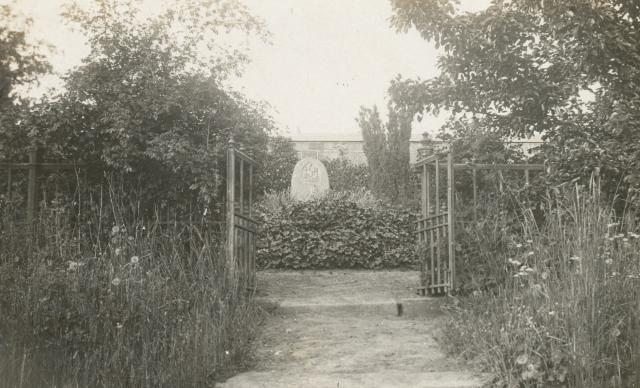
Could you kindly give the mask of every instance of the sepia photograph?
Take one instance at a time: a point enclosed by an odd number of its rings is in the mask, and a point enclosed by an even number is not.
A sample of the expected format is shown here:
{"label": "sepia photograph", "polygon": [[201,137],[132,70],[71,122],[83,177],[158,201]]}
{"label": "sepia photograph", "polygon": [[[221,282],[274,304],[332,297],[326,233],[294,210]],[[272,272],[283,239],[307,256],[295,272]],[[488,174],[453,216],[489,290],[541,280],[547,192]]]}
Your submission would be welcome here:
{"label": "sepia photograph", "polygon": [[640,0],[0,0],[0,388],[640,388]]}

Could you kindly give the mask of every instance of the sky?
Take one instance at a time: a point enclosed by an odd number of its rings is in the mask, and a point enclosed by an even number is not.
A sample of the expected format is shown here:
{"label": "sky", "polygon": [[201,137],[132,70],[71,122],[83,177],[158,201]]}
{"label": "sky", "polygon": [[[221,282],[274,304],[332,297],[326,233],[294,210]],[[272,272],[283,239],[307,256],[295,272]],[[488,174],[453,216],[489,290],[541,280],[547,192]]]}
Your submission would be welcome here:
{"label": "sky", "polygon": [[[431,44],[423,40],[416,31],[397,33],[390,27],[391,6],[388,0],[243,0],[253,14],[263,19],[272,36],[269,45],[257,39],[248,41],[252,61],[246,68],[242,77],[231,81],[231,86],[253,99],[265,101],[271,106],[270,112],[281,131],[295,138],[327,139],[332,138],[359,138],[359,129],[355,119],[361,106],[376,105],[383,110],[387,103],[387,90],[390,82],[395,76],[429,78],[439,74],[436,64],[438,52]],[[80,63],[80,59],[88,52],[83,37],[64,24],[59,14],[63,0],[0,0],[0,3],[13,3],[20,11],[34,20],[32,31],[34,38],[44,40],[57,48],[50,58],[56,72],[61,74]],[[420,123],[415,123],[412,138],[419,139],[424,130],[432,132],[438,129],[447,117],[427,117]],[[462,9],[477,10],[487,6],[488,0],[462,0]],[[55,76],[43,80],[41,88],[60,85]]]}

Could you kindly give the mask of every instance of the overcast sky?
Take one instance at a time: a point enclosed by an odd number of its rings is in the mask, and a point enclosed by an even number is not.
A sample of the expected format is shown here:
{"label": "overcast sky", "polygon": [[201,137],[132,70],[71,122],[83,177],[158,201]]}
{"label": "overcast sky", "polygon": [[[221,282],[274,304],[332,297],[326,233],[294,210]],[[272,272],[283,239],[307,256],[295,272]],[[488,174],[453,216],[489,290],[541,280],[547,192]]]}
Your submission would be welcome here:
{"label": "overcast sky", "polygon": [[[250,98],[267,101],[272,107],[272,115],[283,131],[295,137],[356,136],[359,132],[355,118],[361,105],[385,107],[386,93],[390,80],[398,74],[408,77],[428,78],[437,74],[436,62],[437,52],[433,46],[421,39],[415,31],[400,35],[390,28],[388,18],[392,15],[389,0],[244,0],[253,13],[262,18],[273,35],[269,45],[257,41],[250,43],[252,63],[247,67],[243,77],[233,82],[234,87],[243,91]],[[76,65],[87,51],[81,36],[73,33],[63,24],[59,14],[63,0],[0,0],[0,3],[14,3],[25,14],[34,18],[33,34],[57,47],[58,53],[51,58],[56,71],[63,72]],[[418,138],[424,129],[436,130],[445,117],[426,119],[414,129],[414,138]],[[462,0],[464,9],[474,10],[486,7],[488,0]],[[55,85],[48,79],[46,85]]]}

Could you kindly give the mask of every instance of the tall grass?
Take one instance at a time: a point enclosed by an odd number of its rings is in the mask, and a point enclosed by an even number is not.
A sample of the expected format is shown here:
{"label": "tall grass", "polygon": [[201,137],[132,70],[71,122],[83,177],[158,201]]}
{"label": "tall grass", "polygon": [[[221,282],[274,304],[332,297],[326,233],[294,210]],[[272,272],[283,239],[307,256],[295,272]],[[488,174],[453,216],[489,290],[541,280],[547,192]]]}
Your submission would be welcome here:
{"label": "tall grass", "polygon": [[512,246],[502,251],[479,253],[486,256],[491,254],[502,263],[495,277],[508,280],[489,292],[478,291],[468,298],[459,299],[450,309],[451,315],[442,340],[451,352],[460,354],[497,376],[491,386],[506,387],[565,387],[588,388],[613,387],[640,387],[640,236],[630,223],[616,220],[612,211],[599,200],[597,190],[592,191],[577,186],[549,195],[544,225],[538,228],[532,220],[531,214],[525,214],[520,240],[511,242]]}
{"label": "tall grass", "polygon": [[202,226],[189,225],[167,227],[157,222],[143,222],[130,210],[136,206],[120,206],[114,195],[79,216],[77,209],[63,206],[46,209],[34,227],[6,223],[0,230],[0,387],[212,387],[214,380],[246,361],[250,341],[254,334],[260,314],[249,297],[233,288],[227,277],[222,246],[216,234]]}

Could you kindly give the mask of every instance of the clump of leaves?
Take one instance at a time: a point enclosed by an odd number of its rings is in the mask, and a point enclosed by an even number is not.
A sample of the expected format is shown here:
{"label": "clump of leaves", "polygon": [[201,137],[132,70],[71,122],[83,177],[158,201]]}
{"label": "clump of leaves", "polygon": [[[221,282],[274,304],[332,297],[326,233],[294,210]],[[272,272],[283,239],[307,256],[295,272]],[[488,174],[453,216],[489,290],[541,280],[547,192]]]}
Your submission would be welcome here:
{"label": "clump of leaves", "polygon": [[[411,211],[391,207],[361,193],[354,195],[348,192],[342,193],[334,193],[305,202],[287,201],[277,201],[281,206],[274,206],[275,201],[271,201],[271,206],[265,207],[260,215],[263,223],[259,237],[261,245],[258,251],[257,264],[264,268],[283,268],[292,269],[323,268],[384,268],[413,267],[416,261],[413,230],[416,217]],[[359,200],[355,197],[370,198],[367,200]]]}

